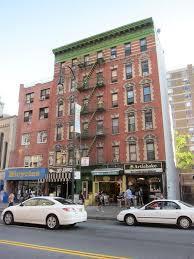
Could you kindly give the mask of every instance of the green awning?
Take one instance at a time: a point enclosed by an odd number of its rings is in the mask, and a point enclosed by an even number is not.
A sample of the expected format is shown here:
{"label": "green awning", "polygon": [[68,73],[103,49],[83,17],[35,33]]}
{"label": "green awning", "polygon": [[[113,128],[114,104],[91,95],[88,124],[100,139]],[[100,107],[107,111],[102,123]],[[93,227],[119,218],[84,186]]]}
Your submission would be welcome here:
{"label": "green awning", "polygon": [[92,171],[91,172],[93,176],[100,176],[115,175],[119,175],[121,170],[122,171],[124,170],[121,168],[99,168],[101,169],[96,169]]}

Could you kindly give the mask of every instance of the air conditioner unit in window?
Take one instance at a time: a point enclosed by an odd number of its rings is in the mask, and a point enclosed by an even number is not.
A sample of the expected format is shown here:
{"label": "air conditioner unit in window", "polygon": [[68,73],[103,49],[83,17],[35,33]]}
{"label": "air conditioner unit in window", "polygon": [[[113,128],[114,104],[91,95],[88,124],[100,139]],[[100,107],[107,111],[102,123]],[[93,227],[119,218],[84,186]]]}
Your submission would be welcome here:
{"label": "air conditioner unit in window", "polygon": [[45,96],[41,96],[40,100],[41,98],[41,100],[45,100],[46,97]]}
{"label": "air conditioner unit in window", "polygon": [[148,76],[149,74],[149,72],[143,72],[143,76]]}

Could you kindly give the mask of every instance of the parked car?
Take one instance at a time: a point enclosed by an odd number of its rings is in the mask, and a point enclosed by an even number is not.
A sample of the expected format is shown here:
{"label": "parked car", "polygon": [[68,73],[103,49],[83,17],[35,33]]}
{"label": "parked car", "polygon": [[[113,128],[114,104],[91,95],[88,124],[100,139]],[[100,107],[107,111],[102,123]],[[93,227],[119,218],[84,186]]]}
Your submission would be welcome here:
{"label": "parked car", "polygon": [[136,225],[138,223],[150,223],[173,224],[183,229],[189,229],[192,225],[194,222],[194,208],[193,206],[182,201],[176,200],[169,200],[164,199],[160,200],[155,200],[139,208],[134,208],[123,210],[117,215],[117,220],[121,222],[125,222],[127,225],[132,226]]}
{"label": "parked car", "polygon": [[76,204],[69,200],[63,198],[57,197],[49,197],[43,196],[31,198],[17,205],[8,207],[1,213],[1,218],[7,226],[14,223],[28,223],[46,225],[50,229],[55,229],[62,225],[75,225],[76,223],[83,222],[87,220],[87,213],[85,209],[84,205],[80,205]]}

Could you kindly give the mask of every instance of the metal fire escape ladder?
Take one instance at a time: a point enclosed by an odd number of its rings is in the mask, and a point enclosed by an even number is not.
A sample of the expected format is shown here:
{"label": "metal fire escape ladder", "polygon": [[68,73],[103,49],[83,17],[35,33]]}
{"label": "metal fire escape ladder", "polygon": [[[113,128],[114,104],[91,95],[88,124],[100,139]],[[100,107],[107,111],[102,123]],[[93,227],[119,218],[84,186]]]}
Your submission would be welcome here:
{"label": "metal fire escape ladder", "polygon": [[96,139],[96,134],[95,137],[93,139],[88,151],[88,156],[90,152],[94,143]]}

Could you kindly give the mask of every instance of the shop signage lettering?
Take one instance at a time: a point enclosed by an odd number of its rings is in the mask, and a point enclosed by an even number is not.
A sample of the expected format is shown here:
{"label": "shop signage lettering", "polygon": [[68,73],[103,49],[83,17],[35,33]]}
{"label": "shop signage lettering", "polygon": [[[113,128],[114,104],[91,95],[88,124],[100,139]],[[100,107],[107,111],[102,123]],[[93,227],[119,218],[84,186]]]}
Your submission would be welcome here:
{"label": "shop signage lettering", "polygon": [[162,168],[162,163],[141,163],[139,164],[133,164],[125,165],[125,169],[133,170],[142,169],[153,169]]}
{"label": "shop signage lettering", "polygon": [[11,173],[10,171],[8,176],[11,178],[12,177],[30,177],[28,176],[32,177],[36,177],[40,176],[40,172],[37,171],[33,172],[16,172],[12,171]]}
{"label": "shop signage lettering", "polygon": [[9,127],[9,124],[0,124],[0,128],[4,128]]}

